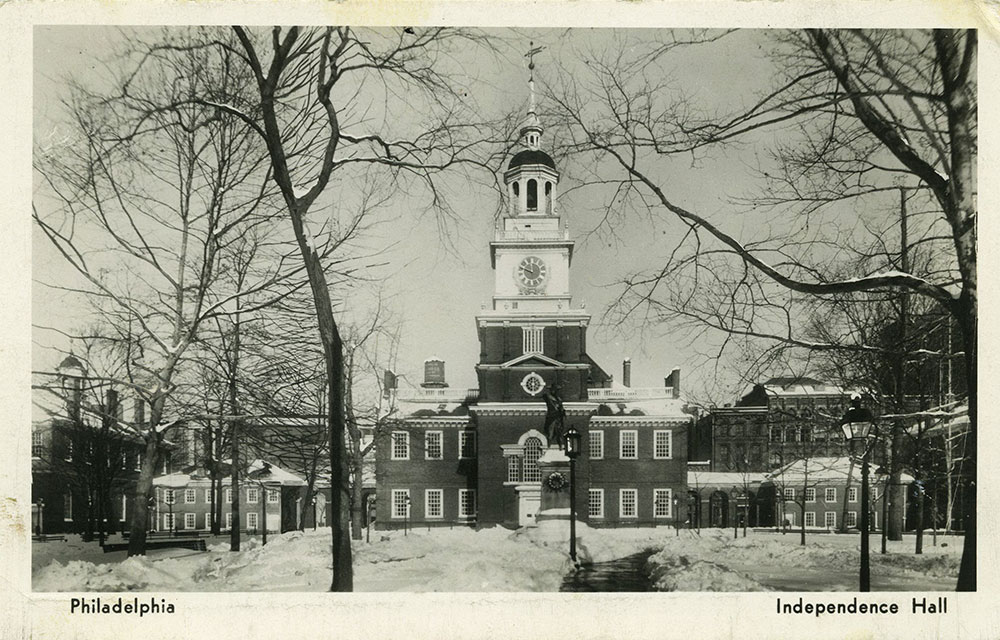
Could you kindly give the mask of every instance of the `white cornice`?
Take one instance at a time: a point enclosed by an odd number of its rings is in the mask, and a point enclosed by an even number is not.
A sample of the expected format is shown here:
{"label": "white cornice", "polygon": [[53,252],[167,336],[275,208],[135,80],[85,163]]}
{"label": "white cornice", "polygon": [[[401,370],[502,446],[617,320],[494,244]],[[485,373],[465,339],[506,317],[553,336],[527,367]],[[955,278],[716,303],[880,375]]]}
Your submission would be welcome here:
{"label": "white cornice", "polygon": [[430,416],[426,417],[405,417],[406,424],[410,425],[447,427],[451,428],[468,426],[470,420],[470,416]]}
{"label": "white cornice", "polygon": [[679,416],[653,416],[593,416],[590,422],[591,426],[626,426],[630,427],[645,426],[669,426],[673,425],[682,426],[693,421],[690,416],[681,417]]}
{"label": "white cornice", "polygon": [[[543,416],[546,412],[546,405],[541,402],[503,402],[499,403],[482,403],[470,406],[470,412],[479,415],[536,415]],[[567,415],[590,415],[597,410],[598,406],[596,403],[568,402],[563,404]]]}

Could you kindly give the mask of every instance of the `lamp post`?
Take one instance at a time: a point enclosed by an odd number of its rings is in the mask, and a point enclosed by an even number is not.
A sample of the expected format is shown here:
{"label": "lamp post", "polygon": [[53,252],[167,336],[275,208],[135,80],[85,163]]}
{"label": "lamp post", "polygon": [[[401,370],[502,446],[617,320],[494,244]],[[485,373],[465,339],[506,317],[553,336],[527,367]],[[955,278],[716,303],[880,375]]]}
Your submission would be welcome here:
{"label": "lamp post", "polygon": [[[157,520],[157,511],[156,513],[157,503],[155,495],[150,495],[147,501],[147,528],[151,533],[155,528],[155,524]],[[152,511],[152,518],[148,516]]]}
{"label": "lamp post", "polygon": [[875,472],[876,480],[883,484],[882,503],[881,544],[881,554],[887,554],[887,529],[886,525],[889,509],[889,485],[890,475],[887,469],[883,466],[879,466]]}
{"label": "lamp post", "polygon": [[176,529],[175,524],[173,512],[173,505],[175,500],[175,496],[174,489],[167,489],[169,499],[168,503],[170,518],[170,535],[171,537],[175,536]]}
{"label": "lamp post", "polygon": [[851,401],[851,406],[841,420],[841,427],[854,455],[858,458],[857,447],[861,448],[860,456],[862,481],[861,482],[862,498],[861,502],[862,518],[860,530],[861,537],[859,591],[870,592],[869,524],[870,517],[869,510],[869,455],[871,447],[877,436],[877,430],[874,424],[874,417],[870,409],[861,407],[861,396],[853,395]]}
{"label": "lamp post", "polygon": [[317,499],[315,495],[311,499],[312,512],[313,518],[313,525],[314,532],[317,528]]}
{"label": "lamp post", "polygon": [[570,483],[569,487],[570,495],[570,558],[575,563],[577,562],[576,545],[576,531],[575,522],[576,518],[575,501],[575,464],[576,460],[580,455],[581,433],[572,426],[564,435],[565,453],[570,462]]}
{"label": "lamp post", "polygon": [[678,507],[679,499],[675,494],[672,499],[672,504],[675,533],[675,537],[679,537],[678,512]]}
{"label": "lamp post", "polygon": [[406,508],[404,514],[404,537],[408,535],[408,521],[410,510],[411,500],[408,494],[405,498],[405,504]]}
{"label": "lamp post", "polygon": [[42,498],[38,498],[38,529],[36,532],[40,536],[45,534],[45,500]]}

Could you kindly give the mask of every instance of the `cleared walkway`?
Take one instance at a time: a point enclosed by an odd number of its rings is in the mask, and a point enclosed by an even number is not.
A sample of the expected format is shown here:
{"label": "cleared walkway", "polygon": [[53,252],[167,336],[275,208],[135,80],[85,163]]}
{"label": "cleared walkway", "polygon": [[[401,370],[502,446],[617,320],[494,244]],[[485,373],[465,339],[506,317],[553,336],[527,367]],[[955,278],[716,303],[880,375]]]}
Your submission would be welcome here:
{"label": "cleared walkway", "polygon": [[653,590],[644,568],[647,559],[654,551],[647,550],[643,552],[615,560],[585,565],[564,578],[560,591],[565,592],[647,592]]}

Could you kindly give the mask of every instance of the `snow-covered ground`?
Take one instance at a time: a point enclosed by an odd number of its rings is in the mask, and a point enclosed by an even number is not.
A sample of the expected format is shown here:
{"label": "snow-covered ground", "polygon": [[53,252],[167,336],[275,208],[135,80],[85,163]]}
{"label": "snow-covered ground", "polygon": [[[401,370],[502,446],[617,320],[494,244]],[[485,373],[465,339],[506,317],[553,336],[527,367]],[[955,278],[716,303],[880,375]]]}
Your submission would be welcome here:
{"label": "snow-covered ground", "polygon": [[[95,543],[84,543],[72,535],[67,542],[33,543],[33,589],[39,591],[322,591],[330,588],[330,529],[269,536],[268,545],[261,547],[257,538],[243,541],[241,552],[231,553],[226,538],[216,538],[209,542],[209,551],[158,550],[145,557],[126,559],[124,552],[104,554]],[[805,547],[798,546],[798,535],[750,532],[749,537],[732,540],[732,530],[682,531],[678,538],[671,528],[592,529],[580,523],[578,551],[582,562],[599,562],[621,558],[648,549],[658,549],[646,566],[657,589],[676,591],[752,591],[789,588],[824,591],[856,589],[858,536],[811,535]],[[423,529],[404,533],[372,531],[372,543],[354,542],[355,590],[360,591],[558,591],[564,576],[574,569],[567,556],[568,522],[549,522],[540,527],[512,532],[504,529]],[[878,554],[878,539],[872,538],[873,587],[900,590],[952,589],[961,551],[961,538],[942,538],[936,548],[927,539],[924,556],[912,555],[912,538],[891,544],[888,556]]]}
{"label": "snow-covered ground", "polygon": [[[650,572],[659,590],[682,591],[749,591],[772,590],[815,591],[857,591],[860,556],[860,537],[856,534],[809,534],[803,547],[798,533],[749,532],[747,537],[734,538],[732,529],[702,529],[700,533],[684,529],[680,537],[667,540],[662,550],[649,559]],[[962,537],[939,537],[938,546],[933,546],[930,535],[926,535],[922,555],[914,555],[914,538],[908,535],[901,541],[888,541],[886,555],[881,555],[879,535],[872,535],[870,539],[871,582],[873,590],[900,591],[954,590],[963,542]]]}

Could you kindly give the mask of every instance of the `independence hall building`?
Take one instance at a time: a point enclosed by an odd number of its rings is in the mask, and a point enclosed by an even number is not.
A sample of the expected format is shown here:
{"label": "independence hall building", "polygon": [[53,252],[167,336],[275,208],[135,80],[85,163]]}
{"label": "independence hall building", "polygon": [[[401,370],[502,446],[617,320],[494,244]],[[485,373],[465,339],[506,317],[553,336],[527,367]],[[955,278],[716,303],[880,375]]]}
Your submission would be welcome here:
{"label": "independence hall building", "polygon": [[425,379],[418,391],[394,392],[399,418],[376,450],[377,528],[391,529],[414,526],[529,526],[535,523],[541,504],[542,483],[550,482],[538,462],[547,449],[558,445],[546,439],[546,395],[554,392],[563,403],[566,427],[582,432],[583,453],[577,461],[575,495],[578,519],[594,526],[670,525],[675,523],[677,505],[686,503],[687,433],[692,420],[680,396],[680,369],[672,371],[659,388],[631,388],[629,360],[623,363],[623,381],[618,385],[587,353],[588,312],[574,307],[570,289],[570,271],[574,246],[557,208],[558,171],[552,158],[539,147],[543,129],[536,115],[533,90],[527,121],[521,132],[522,150],[513,156],[503,177],[510,203],[508,214],[497,223],[489,254],[495,277],[492,305],[474,318],[479,339],[478,390],[457,390],[447,387],[443,362],[433,357],[425,362]]}

